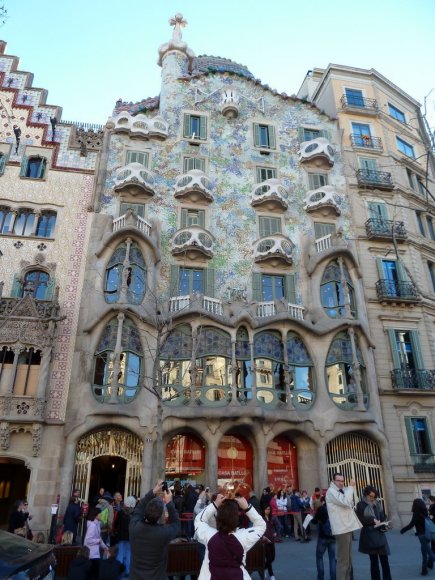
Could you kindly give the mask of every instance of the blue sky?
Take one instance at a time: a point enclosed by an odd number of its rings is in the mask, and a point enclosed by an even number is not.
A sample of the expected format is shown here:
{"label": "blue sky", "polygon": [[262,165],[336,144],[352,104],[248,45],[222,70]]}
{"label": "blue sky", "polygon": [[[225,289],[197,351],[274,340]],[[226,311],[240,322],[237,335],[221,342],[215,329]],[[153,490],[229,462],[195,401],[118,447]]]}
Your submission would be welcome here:
{"label": "blue sky", "polygon": [[[205,54],[229,58],[247,66],[255,76],[271,87],[289,94],[297,93],[307,71],[315,67],[325,67],[329,62],[377,70],[420,102],[435,86],[435,0],[366,0],[357,3],[343,0],[267,0],[130,0],[126,2],[105,0],[4,0],[10,16],[0,31],[0,37],[8,43],[7,53],[20,57],[20,69],[34,73],[34,85],[49,90],[47,102],[63,107],[63,120],[104,123],[110,115],[115,101],[121,96],[124,100],[135,101],[158,94],[160,89],[160,69],[157,65],[158,47],[169,39],[172,32],[167,20],[177,12],[181,12],[189,24],[183,31],[183,38],[196,55]],[[435,89],[428,100],[431,118],[435,118]]]}

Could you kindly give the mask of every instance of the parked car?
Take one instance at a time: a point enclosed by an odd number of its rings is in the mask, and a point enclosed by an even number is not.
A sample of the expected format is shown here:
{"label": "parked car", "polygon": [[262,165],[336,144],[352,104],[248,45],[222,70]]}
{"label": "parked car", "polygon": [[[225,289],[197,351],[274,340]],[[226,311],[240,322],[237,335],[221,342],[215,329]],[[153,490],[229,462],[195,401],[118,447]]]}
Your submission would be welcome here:
{"label": "parked car", "polygon": [[38,544],[16,535],[0,530],[0,578],[3,580],[9,579],[22,580],[52,580],[55,576],[56,559],[53,553],[53,546],[45,544]]}

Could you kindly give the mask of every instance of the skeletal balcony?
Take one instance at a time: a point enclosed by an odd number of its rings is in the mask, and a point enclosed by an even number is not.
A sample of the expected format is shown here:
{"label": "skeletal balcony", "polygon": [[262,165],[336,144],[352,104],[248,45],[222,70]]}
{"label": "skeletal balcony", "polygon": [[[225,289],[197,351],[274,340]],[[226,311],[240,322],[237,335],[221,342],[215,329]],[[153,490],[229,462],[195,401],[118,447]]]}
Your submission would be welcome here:
{"label": "skeletal balcony", "polygon": [[252,192],[251,206],[269,211],[279,210],[284,212],[288,207],[287,199],[288,197],[288,193],[281,180],[275,178],[271,178],[257,185]]}
{"label": "skeletal balcony", "polygon": [[143,194],[149,197],[154,196],[154,177],[141,163],[133,162],[117,170],[115,180],[114,191],[118,193],[128,193],[132,195]]}
{"label": "skeletal balcony", "polygon": [[131,138],[135,138],[148,139],[155,138],[163,140],[168,137],[168,125],[164,119],[159,116],[149,118],[142,114],[132,116],[127,112],[123,112],[112,120],[115,127],[111,130],[115,133],[128,133]]}
{"label": "skeletal balcony", "polygon": [[208,232],[200,226],[190,226],[177,231],[172,241],[172,247],[171,249],[172,255],[177,256],[183,255],[192,260],[203,258],[213,258],[213,251],[214,237]]}
{"label": "skeletal balcony", "polygon": [[330,143],[328,139],[321,137],[319,137],[313,140],[302,142],[298,152],[299,160],[302,163],[314,161],[316,166],[320,166],[325,163],[331,167],[334,165],[335,150]]}
{"label": "skeletal balcony", "polygon": [[214,200],[211,190],[212,186],[211,181],[202,170],[193,169],[177,178],[175,189],[174,197],[183,201],[200,202],[213,202]]}
{"label": "skeletal balcony", "polygon": [[293,261],[292,253],[295,245],[286,237],[280,234],[273,234],[256,241],[254,245],[254,258],[255,262],[269,262],[272,266],[285,265],[290,265]]}
{"label": "skeletal balcony", "polygon": [[321,213],[325,214],[332,212],[337,215],[341,215],[341,210],[342,200],[341,196],[337,194],[333,187],[327,185],[315,190],[310,191],[304,200],[305,205],[304,206],[305,211],[310,212],[321,210]]}

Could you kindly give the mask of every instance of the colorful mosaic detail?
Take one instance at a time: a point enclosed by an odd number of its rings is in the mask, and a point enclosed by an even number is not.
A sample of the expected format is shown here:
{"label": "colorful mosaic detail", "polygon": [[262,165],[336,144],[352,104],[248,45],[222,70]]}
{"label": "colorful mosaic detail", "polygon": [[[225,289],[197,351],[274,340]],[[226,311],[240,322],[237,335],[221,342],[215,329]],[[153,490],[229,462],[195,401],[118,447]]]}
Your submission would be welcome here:
{"label": "colorful mosaic detail", "polygon": [[255,336],[254,343],[254,357],[263,357],[275,360],[282,362],[284,359],[283,351],[283,347],[281,339],[278,335],[268,332],[263,332]]}
{"label": "colorful mosaic detail", "polygon": [[169,333],[162,348],[161,354],[161,358],[167,360],[190,360],[192,355],[193,348],[193,344],[191,330],[189,326],[185,326],[176,329]]}
{"label": "colorful mosaic detail", "polygon": [[231,358],[232,354],[231,341],[229,334],[223,332],[212,328],[203,328],[199,331],[198,344],[196,352],[196,358],[198,358],[209,355],[216,355],[225,356]]}
{"label": "colorful mosaic detail", "polygon": [[287,351],[288,363],[289,365],[308,366],[312,366],[313,364],[312,360],[304,343],[301,338],[294,334],[290,333],[287,339]]}

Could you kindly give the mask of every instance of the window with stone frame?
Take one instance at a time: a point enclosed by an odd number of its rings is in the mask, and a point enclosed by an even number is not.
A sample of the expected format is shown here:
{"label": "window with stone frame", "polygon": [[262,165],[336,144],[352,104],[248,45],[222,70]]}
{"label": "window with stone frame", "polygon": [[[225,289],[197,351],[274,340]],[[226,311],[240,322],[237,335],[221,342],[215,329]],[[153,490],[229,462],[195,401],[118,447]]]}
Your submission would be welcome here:
{"label": "window with stone frame", "polygon": [[23,156],[22,160],[20,173],[20,177],[38,179],[43,179],[45,176],[47,164],[47,160],[40,156],[31,156],[29,157]]}
{"label": "window with stone frame", "polygon": [[[19,352],[5,346],[0,349],[0,385],[5,385],[12,390],[13,396],[36,396],[39,378],[41,359],[41,351],[32,347],[23,349]],[[16,358],[16,365],[13,364]]]}
{"label": "window with stone frame", "polygon": [[142,303],[147,287],[147,273],[145,261],[139,246],[134,242],[130,244],[123,243],[118,246],[108,262],[106,269],[104,289],[104,294],[106,302],[111,303],[115,303],[119,301],[123,291],[125,294],[125,300],[131,304],[138,304]]}
{"label": "window with stone frame", "polygon": [[356,317],[356,305],[353,284],[348,271],[344,263],[340,266],[339,261],[332,261],[326,268],[322,277],[320,290],[321,294],[321,303],[327,315],[331,318],[341,318],[349,315],[346,310],[346,301],[347,303],[346,292],[347,292],[351,317]]}

